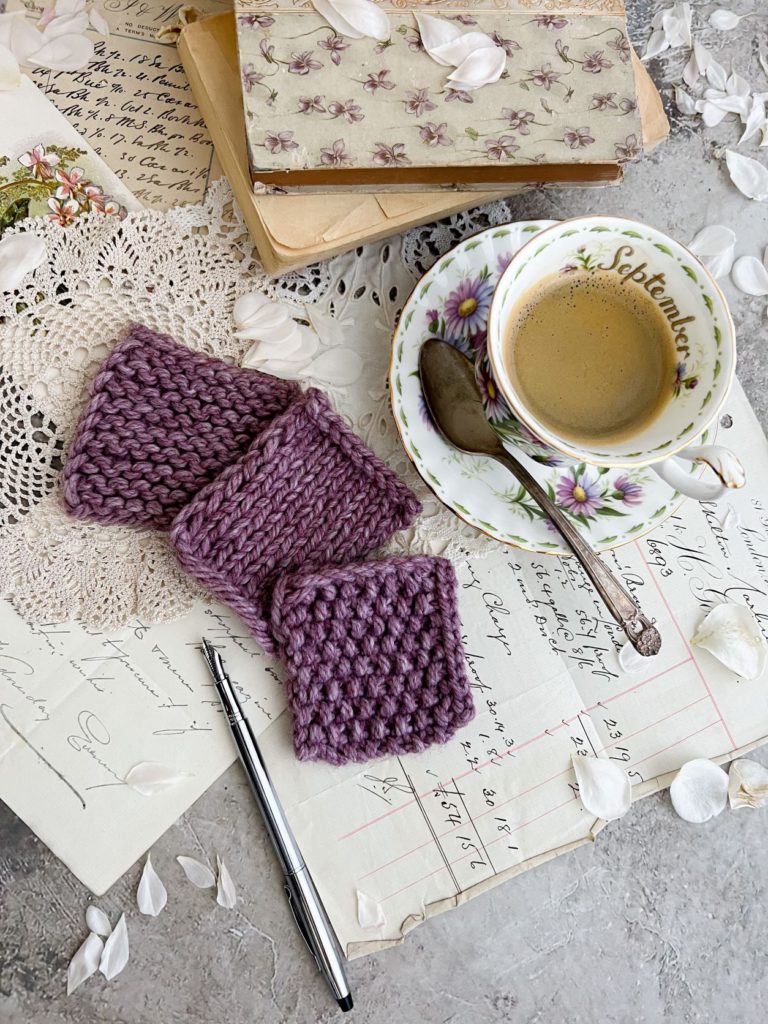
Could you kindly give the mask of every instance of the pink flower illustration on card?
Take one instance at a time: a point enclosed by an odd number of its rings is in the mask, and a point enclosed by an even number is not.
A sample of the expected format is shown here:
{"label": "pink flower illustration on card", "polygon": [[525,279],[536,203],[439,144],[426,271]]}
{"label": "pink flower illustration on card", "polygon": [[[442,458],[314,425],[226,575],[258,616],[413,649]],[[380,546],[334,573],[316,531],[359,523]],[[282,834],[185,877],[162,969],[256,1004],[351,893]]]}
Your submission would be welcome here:
{"label": "pink flower illustration on card", "polygon": [[616,92],[611,92],[604,94],[593,94],[590,103],[589,109],[595,110],[618,109],[618,106],[615,100]]}
{"label": "pink flower illustration on card", "polygon": [[629,41],[622,31],[616,37],[608,42],[607,46],[615,52],[623,63],[628,63],[631,57],[631,49]]}
{"label": "pink flower illustration on card", "polygon": [[254,86],[260,83],[265,76],[255,70],[255,66],[250,62],[242,66],[242,81],[245,92],[251,93]]}
{"label": "pink flower illustration on card", "polygon": [[445,102],[459,102],[469,104],[474,103],[474,99],[470,93],[464,90],[456,89],[449,87],[446,89]]}
{"label": "pink flower illustration on card", "polygon": [[390,167],[395,167],[409,165],[411,162],[406,153],[404,143],[396,143],[389,145],[379,142],[375,143],[376,148],[373,153],[373,162],[379,166]]}
{"label": "pink flower illustration on card", "polygon": [[489,35],[496,45],[504,50],[508,57],[512,57],[516,51],[522,50],[520,44],[514,40],[502,37],[498,31],[494,31]]}
{"label": "pink flower illustration on card", "polygon": [[535,115],[532,111],[519,110],[517,111],[511,108],[506,107],[501,110],[502,117],[507,120],[509,128],[517,131],[522,135],[526,135],[530,134],[530,130],[529,125],[535,120]]}
{"label": "pink flower illustration on card", "polygon": [[552,31],[566,27],[568,23],[567,19],[561,16],[553,14],[545,14],[537,16],[533,19],[533,23],[539,27],[547,30]]}
{"label": "pink flower illustration on card", "polygon": [[614,148],[616,157],[619,161],[631,161],[637,159],[641,154],[642,150],[636,134],[633,133],[627,136],[623,143],[616,144]]}
{"label": "pink flower illustration on card", "polygon": [[307,75],[312,71],[321,69],[323,66],[321,62],[313,58],[313,51],[309,50],[298,53],[292,53],[290,62],[288,64],[288,72],[300,75]]}
{"label": "pink flower illustration on card", "polygon": [[53,176],[54,170],[60,159],[57,154],[47,152],[43,144],[39,144],[29,151],[18,157],[18,162],[32,171],[32,176],[39,180],[50,180]]}
{"label": "pink flower illustration on card", "polygon": [[53,196],[48,199],[48,205],[52,212],[48,215],[49,219],[54,221],[63,227],[71,224],[77,216],[80,211],[79,204],[73,199],[67,199],[56,196]]}
{"label": "pink flower illustration on card", "polygon": [[59,169],[55,170],[55,179],[59,183],[55,193],[56,196],[63,199],[72,198],[76,199],[83,195],[83,186],[85,182],[83,169],[79,167],[72,167],[69,172]]}
{"label": "pink flower illustration on card", "polygon": [[328,111],[333,118],[343,117],[346,122],[350,124],[357,123],[363,120],[365,116],[361,107],[352,99],[348,99],[343,103],[339,101],[334,101],[328,104]]}
{"label": "pink flower illustration on card", "polygon": [[266,132],[264,140],[264,147],[272,154],[294,150],[299,148],[298,143],[293,140],[294,131],[282,131],[278,132]]}
{"label": "pink flower illustration on card", "polygon": [[541,67],[530,72],[531,80],[535,86],[544,88],[546,91],[550,91],[553,84],[559,81],[562,75],[554,70],[550,62],[545,62]]}
{"label": "pink flower illustration on card", "polygon": [[320,160],[322,165],[327,166],[343,166],[351,163],[353,158],[346,152],[345,143],[342,139],[335,140],[330,148],[322,148],[320,151]]}

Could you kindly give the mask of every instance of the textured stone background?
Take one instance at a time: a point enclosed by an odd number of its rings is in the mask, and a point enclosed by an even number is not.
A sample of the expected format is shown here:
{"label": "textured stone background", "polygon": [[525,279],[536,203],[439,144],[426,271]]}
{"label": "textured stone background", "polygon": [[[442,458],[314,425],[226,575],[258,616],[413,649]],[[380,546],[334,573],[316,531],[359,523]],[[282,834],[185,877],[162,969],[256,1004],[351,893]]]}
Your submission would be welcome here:
{"label": "textured stone background", "polygon": [[[680,822],[664,794],[649,798],[602,832],[596,844],[550,863],[418,928],[402,946],[350,965],[357,1020],[372,1024],[559,1024],[763,1021],[768,1003],[768,859],[765,855],[768,810],[729,812],[703,827]],[[156,921],[130,913],[131,961],[122,975],[109,985],[94,977],[68,1000],[65,995],[65,966],[82,939],[88,893],[6,807],[0,803],[0,1023],[7,1024],[229,1024],[329,1021],[336,1013],[322,982],[310,969],[305,950],[286,911],[277,870],[239,767],[232,768],[155,846],[152,860],[169,884],[170,904]],[[673,137],[658,153],[630,168],[622,189],[550,192],[515,201],[519,218],[566,217],[588,212],[619,213],[641,218],[686,242],[707,222],[731,224],[739,235],[738,254],[761,254],[768,241],[768,205],[748,202],[730,184],[714,153],[739,137],[741,127],[725,123],[710,131],[681,122],[672,109]],[[744,297],[725,283],[739,332],[740,376],[763,424],[768,429],[766,300]],[[758,44],[768,45],[768,12],[765,0],[721,0],[738,12],[760,11],[730,34],[701,33],[724,66],[732,64],[757,87],[768,88],[757,61]],[[224,853],[242,896],[235,913],[219,911],[208,894],[183,883],[174,856],[204,850]],[[112,917],[133,906],[139,870],[137,865],[99,903]],[[644,41],[651,12],[666,3],[629,1],[634,40]],[[669,107],[668,64],[659,60],[650,67]],[[718,5],[693,3],[701,16]]]}

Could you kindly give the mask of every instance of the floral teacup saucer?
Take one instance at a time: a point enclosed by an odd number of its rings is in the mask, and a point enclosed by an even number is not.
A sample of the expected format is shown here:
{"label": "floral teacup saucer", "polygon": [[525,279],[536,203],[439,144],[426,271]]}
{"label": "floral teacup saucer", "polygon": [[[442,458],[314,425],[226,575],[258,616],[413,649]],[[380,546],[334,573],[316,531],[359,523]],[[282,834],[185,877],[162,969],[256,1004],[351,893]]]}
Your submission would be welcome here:
{"label": "floral teacup saucer", "polygon": [[[570,554],[537,505],[504,467],[492,459],[461,453],[445,441],[433,427],[422,394],[418,373],[418,358],[422,342],[433,336],[448,340],[473,360],[489,420],[509,451],[521,459],[596,550],[601,551],[630,542],[649,532],[677,509],[684,499],[648,468],[606,469],[575,462],[550,450],[516,420],[495,387],[486,353],[486,322],[496,282],[514,253],[530,238],[555,222],[542,220],[490,228],[460,243],[440,260],[420,279],[405,305],[394,334],[390,370],[390,389],[394,416],[404,448],[420,474],[439,499],[470,525],[502,542],[536,552]],[[699,474],[702,468],[692,465],[691,472]]]}

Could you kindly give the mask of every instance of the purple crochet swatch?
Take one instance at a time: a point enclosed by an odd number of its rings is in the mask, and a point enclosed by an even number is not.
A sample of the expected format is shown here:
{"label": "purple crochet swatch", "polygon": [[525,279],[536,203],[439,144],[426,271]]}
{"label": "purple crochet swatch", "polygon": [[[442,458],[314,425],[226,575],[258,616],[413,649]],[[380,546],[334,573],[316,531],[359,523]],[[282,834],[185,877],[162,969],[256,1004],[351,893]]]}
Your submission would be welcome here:
{"label": "purple crochet swatch", "polygon": [[275,650],[269,626],[269,605],[273,583],[283,572],[340,563],[361,557],[413,522],[421,506],[410,490],[362,442],[331,409],[324,394],[311,388],[268,426],[254,442],[249,452],[198,494],[173,522],[170,538],[182,567],[239,613],[266,651]]}
{"label": "purple crochet swatch", "polygon": [[255,437],[300,394],[298,385],[253,370],[238,368],[187,348],[170,338],[135,323],[106,360],[92,384],[90,396],[79,423],[63,473],[64,504],[72,516],[108,524],[147,525],[165,530],[190,498],[247,450]]}
{"label": "purple crochet swatch", "polygon": [[457,579],[451,563],[431,556],[411,556],[295,574],[279,579],[274,591],[272,609],[273,629],[287,673],[287,697],[293,716],[294,747],[299,760],[324,760],[336,765],[419,751],[435,743],[444,743],[474,716],[472,695],[465,667],[457,602]]}

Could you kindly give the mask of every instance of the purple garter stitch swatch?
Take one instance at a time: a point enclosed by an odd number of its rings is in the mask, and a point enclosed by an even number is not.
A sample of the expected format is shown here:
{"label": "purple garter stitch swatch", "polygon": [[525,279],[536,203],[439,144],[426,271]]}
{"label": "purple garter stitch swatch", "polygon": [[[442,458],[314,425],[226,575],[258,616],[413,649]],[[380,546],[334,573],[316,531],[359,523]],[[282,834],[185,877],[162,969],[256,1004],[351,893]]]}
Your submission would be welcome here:
{"label": "purple garter stitch swatch", "polygon": [[435,743],[444,743],[475,715],[465,664],[457,602],[457,579],[451,563],[433,556],[408,556],[284,576],[275,586],[272,604],[272,626],[287,673],[287,695],[293,718],[294,747],[299,760],[324,760],[335,765],[419,751]]}
{"label": "purple garter stitch swatch", "polygon": [[256,438],[247,454],[227,468],[183,509],[172,525],[170,538],[182,567],[238,613],[267,652],[275,649],[269,625],[269,608],[272,588],[279,575],[301,568],[316,568],[357,559],[387,541],[393,533],[408,526],[421,509],[418,500],[400,479],[374,455],[331,408],[323,393],[310,388]]}
{"label": "purple garter stitch swatch", "polygon": [[250,369],[239,368],[191,349],[136,323],[103,364],[94,381],[63,471],[63,501],[70,515],[107,524],[147,525],[164,530],[197,492],[248,450],[255,437],[301,393],[297,385]]}

